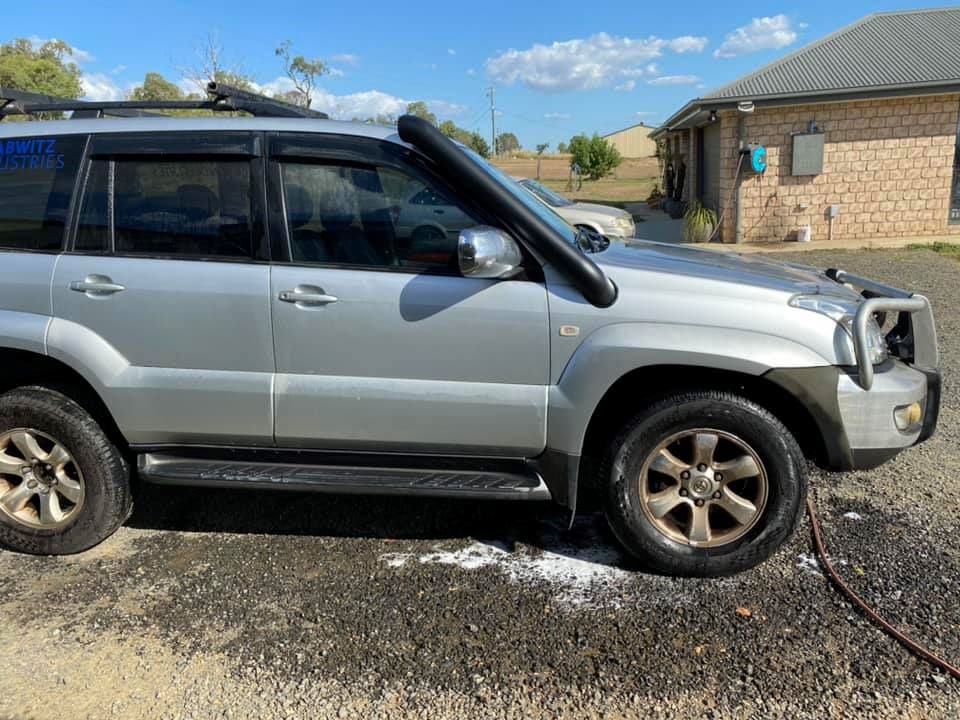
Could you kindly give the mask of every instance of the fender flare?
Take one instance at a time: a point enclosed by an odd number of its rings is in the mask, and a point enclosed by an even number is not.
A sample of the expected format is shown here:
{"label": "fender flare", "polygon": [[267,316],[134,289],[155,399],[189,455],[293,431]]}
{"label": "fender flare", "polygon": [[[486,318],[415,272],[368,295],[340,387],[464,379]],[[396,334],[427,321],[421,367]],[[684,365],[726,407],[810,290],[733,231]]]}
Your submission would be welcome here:
{"label": "fender flare", "polygon": [[791,340],[763,333],[709,326],[650,323],[620,323],[603,327],[589,335],[573,354],[557,383],[549,388],[547,443],[548,449],[575,456],[581,455],[587,429],[599,404],[609,389],[627,374],[646,367],[669,365],[729,371],[759,377],[772,369],[829,366],[830,362],[809,348]]}

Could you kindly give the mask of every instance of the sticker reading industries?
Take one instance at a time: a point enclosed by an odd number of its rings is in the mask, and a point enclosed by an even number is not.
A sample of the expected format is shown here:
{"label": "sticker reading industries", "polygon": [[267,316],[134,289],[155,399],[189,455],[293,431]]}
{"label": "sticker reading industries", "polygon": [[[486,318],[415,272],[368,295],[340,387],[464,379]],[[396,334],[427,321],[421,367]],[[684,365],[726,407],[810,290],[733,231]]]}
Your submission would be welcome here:
{"label": "sticker reading industries", "polygon": [[64,155],[57,153],[56,139],[33,139],[16,139],[0,141],[0,172],[19,170],[58,170],[64,167]]}

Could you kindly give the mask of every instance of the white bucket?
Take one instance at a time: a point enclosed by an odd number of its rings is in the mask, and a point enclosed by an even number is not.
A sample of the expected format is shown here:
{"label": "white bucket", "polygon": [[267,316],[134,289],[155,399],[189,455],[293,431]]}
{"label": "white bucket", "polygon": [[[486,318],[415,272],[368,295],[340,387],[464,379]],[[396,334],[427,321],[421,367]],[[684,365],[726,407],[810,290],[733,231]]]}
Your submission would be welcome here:
{"label": "white bucket", "polygon": [[810,242],[812,238],[812,230],[811,225],[807,224],[802,226],[798,229],[797,236],[797,242]]}

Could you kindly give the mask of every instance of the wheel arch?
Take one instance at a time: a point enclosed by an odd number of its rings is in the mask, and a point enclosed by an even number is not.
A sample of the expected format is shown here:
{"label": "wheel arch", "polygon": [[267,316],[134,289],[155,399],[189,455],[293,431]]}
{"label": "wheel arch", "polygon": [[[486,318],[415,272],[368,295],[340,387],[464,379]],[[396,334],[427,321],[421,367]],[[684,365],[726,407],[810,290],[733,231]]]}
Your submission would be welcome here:
{"label": "wheel arch", "polygon": [[663,397],[680,392],[695,390],[716,390],[727,391],[742,396],[769,411],[782,422],[793,435],[806,457],[822,464],[829,464],[831,456],[818,420],[804,402],[782,386],[763,375],[756,375],[730,370],[677,364],[648,366],[631,370],[616,380],[608,389],[594,409],[586,428],[582,450],[579,485],[586,490],[592,484],[584,476],[596,471],[601,457],[611,439],[629,419],[645,407]]}
{"label": "wheel arch", "polygon": [[4,368],[0,376],[0,394],[19,387],[35,385],[58,391],[83,407],[100,425],[111,440],[123,451],[127,450],[128,444],[109,409],[93,386],[78,372],[62,361],[40,353],[20,349],[0,348],[0,367]]}

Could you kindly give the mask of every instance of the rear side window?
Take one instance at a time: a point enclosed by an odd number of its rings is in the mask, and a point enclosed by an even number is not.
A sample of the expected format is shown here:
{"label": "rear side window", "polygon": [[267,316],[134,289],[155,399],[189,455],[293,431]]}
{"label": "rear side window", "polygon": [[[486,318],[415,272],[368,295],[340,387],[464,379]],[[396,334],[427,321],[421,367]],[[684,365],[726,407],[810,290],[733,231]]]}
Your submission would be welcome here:
{"label": "rear side window", "polygon": [[72,135],[0,139],[0,249],[43,251],[57,251],[62,248],[67,214],[78,168],[81,162],[86,136]]}
{"label": "rear side window", "polygon": [[91,165],[79,218],[76,250],[88,252],[114,252],[121,255],[144,255],[178,258],[250,258],[253,251],[253,226],[251,220],[251,182],[250,163],[245,160],[219,159],[171,159],[96,160]]}

